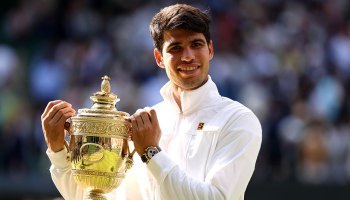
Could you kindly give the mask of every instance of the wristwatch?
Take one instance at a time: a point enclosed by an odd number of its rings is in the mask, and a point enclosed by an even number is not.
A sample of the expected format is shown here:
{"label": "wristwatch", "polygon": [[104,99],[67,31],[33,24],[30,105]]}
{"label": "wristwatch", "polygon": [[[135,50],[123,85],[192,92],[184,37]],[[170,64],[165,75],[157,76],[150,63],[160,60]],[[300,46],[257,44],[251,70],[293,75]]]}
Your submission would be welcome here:
{"label": "wristwatch", "polygon": [[161,148],[157,146],[158,147],[149,146],[151,147],[149,147],[145,149],[145,153],[141,156],[141,160],[145,163],[148,164],[149,160],[155,155],[161,151]]}

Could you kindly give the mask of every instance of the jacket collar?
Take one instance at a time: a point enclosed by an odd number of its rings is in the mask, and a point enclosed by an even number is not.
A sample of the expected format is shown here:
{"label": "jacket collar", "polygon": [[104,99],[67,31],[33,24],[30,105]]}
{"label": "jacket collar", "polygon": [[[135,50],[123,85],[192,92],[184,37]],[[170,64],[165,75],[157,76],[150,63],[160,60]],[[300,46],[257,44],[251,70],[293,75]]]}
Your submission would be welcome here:
{"label": "jacket collar", "polygon": [[[214,83],[209,75],[207,82],[202,86],[194,90],[183,91],[180,95],[181,96],[182,114],[189,114],[205,107],[217,104],[221,98],[215,83]],[[165,102],[170,104],[172,109],[181,114],[181,110],[176,103],[174,98],[172,89],[170,81],[161,88],[160,92]]]}

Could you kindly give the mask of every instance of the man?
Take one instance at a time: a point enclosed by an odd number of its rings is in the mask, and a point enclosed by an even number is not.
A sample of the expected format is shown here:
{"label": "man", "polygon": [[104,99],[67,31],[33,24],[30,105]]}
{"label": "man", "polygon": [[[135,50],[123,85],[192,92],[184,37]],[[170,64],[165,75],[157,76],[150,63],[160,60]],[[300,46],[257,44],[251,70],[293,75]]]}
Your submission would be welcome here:
{"label": "man", "polygon": [[[261,144],[261,127],[258,119],[250,110],[237,102],[221,96],[218,92],[217,87],[208,74],[210,61],[213,57],[214,51],[209,29],[210,18],[207,14],[192,6],[181,4],[177,4],[165,8],[155,15],[150,24],[150,31],[155,44],[154,55],[158,66],[164,69],[170,81],[160,91],[165,100],[151,108],[138,109],[131,117],[132,127],[132,139],[137,153],[144,163],[139,162],[128,172],[122,185],[110,196],[115,199],[187,199],[209,199],[244,199],[244,193],[254,170],[257,157]],[[47,153],[52,163],[50,170],[54,182],[65,199],[81,199],[84,191],[76,186],[72,179],[69,164],[65,159],[65,154],[63,137],[64,133],[64,124],[67,119],[74,115],[75,111],[69,103],[58,100],[49,103],[42,116],[42,122],[43,130],[48,147]]]}

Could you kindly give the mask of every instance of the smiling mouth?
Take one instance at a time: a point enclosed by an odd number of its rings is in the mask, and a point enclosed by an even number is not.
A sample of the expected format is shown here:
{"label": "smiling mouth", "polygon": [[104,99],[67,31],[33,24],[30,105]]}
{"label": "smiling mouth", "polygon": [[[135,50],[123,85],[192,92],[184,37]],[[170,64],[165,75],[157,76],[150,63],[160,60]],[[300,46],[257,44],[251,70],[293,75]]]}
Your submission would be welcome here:
{"label": "smiling mouth", "polygon": [[199,66],[192,66],[190,67],[180,67],[177,69],[181,72],[191,72],[199,68]]}

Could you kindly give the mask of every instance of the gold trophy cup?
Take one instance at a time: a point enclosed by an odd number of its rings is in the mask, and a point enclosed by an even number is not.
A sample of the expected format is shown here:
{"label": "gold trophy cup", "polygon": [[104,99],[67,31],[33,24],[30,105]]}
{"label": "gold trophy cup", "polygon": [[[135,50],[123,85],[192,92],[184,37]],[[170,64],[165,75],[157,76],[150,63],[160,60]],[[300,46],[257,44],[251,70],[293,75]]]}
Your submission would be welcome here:
{"label": "gold trophy cup", "polygon": [[89,194],[84,198],[98,200],[107,198],[103,195],[110,192],[121,184],[127,170],[131,168],[133,162],[132,158],[135,151],[130,153],[128,142],[129,134],[131,130],[131,125],[128,113],[117,110],[115,105],[119,100],[116,95],[110,92],[110,84],[108,76],[104,76],[101,86],[101,91],[93,94],[90,98],[93,102],[93,106],[90,108],[79,109],[77,114],[71,118],[70,133],[70,141],[69,147],[67,144],[69,158],[72,169],[72,174],[76,183],[81,187],[89,190]]}

